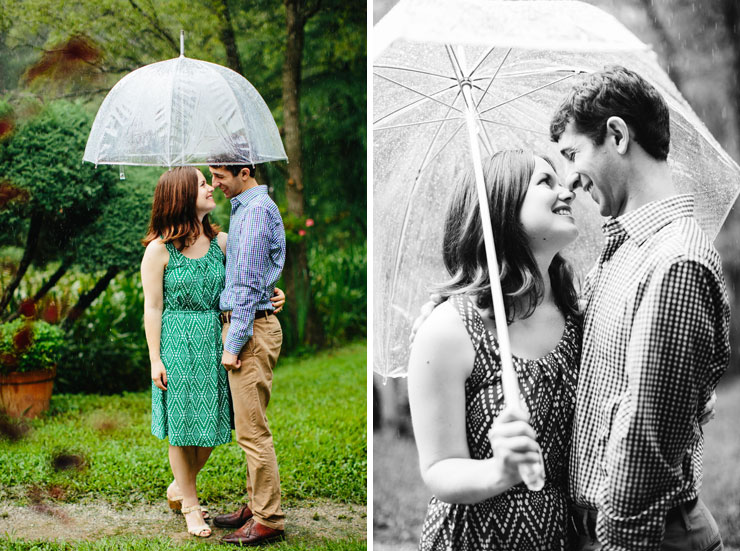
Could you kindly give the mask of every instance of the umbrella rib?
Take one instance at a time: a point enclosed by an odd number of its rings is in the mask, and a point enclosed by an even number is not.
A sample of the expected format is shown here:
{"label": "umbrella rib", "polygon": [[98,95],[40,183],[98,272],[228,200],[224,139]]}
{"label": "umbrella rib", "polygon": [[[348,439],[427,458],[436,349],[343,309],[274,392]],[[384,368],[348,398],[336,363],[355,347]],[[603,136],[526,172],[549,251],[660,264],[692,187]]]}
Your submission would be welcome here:
{"label": "umbrella rib", "polygon": [[495,121],[488,119],[482,118],[479,118],[480,121],[495,125],[503,126],[515,129],[529,132],[534,133],[539,135],[548,136],[548,134],[543,132],[515,125],[508,123],[504,123],[499,121]]}
{"label": "umbrella rib", "polygon": [[[437,157],[439,156],[444,149],[452,140],[460,130],[466,123],[463,121],[454,131],[444,144],[438,149],[436,153],[425,162],[419,171],[421,173],[422,170]],[[431,146],[430,149],[431,152]]]}
{"label": "umbrella rib", "polygon": [[513,49],[509,48],[506,53],[501,62],[496,69],[487,86],[476,105],[476,109],[478,109],[483,100],[487,94],[490,88],[502,67],[512,50]]}
{"label": "umbrella rib", "polygon": [[421,121],[410,123],[405,123],[394,125],[385,126],[379,127],[374,127],[373,130],[377,131],[395,129],[407,127],[419,126],[427,124],[442,123],[447,121],[462,120],[462,117],[455,117],[453,118],[449,118]]}
{"label": "umbrella rib", "polygon": [[495,48],[491,47],[488,51],[486,51],[474,65],[473,69],[470,72],[470,73],[471,78],[473,74],[476,71],[489,55],[493,52]]}
{"label": "umbrella rib", "polygon": [[[381,117],[372,123],[377,124],[383,120],[404,110],[408,109],[417,104],[424,101],[427,98],[423,97],[415,100],[410,103],[400,107],[397,109]],[[453,85],[433,93],[432,96],[438,95],[448,91],[458,86],[454,83]]]}
{"label": "umbrella rib", "polygon": [[[461,123],[446,142],[443,144],[436,154],[429,158],[430,153],[442,127],[447,120],[452,120],[446,116],[435,133],[425,154],[417,173],[410,191],[408,204],[407,203],[400,235],[399,243],[402,243],[409,221],[410,208],[416,187],[419,181],[419,177],[424,169],[447,145],[465,123]],[[395,294],[397,276],[399,272],[400,264],[402,257],[399,246],[396,250],[396,257],[391,298],[391,303],[393,303],[393,298]],[[460,95],[459,91],[453,100],[453,105]],[[450,114],[454,106],[450,106],[446,115]]]}
{"label": "umbrella rib", "polygon": [[[500,75],[499,78],[504,79],[514,78],[515,79],[525,76],[543,75],[561,73],[567,73],[572,76],[573,75],[579,74],[587,72],[583,69],[564,67],[547,67],[545,68],[535,69],[513,72],[507,72]],[[487,75],[482,75],[470,80],[485,80],[489,78]]]}
{"label": "umbrella rib", "polygon": [[464,79],[464,75],[462,73],[462,67],[459,62],[455,53],[450,45],[446,45],[445,47],[452,66],[455,71],[457,83],[462,87],[462,79]]}
{"label": "umbrella rib", "polygon": [[569,74],[569,75],[529,91],[521,94],[515,97],[500,103],[483,111],[480,112],[480,116],[481,115],[488,112],[526,96],[548,87],[556,84],[562,81],[574,76],[574,74]]}
{"label": "umbrella rib", "polygon": [[384,79],[396,85],[409,90],[426,98],[441,104],[447,107],[450,107],[461,113],[463,112],[440,100],[422,92],[414,89],[401,83],[387,77],[378,73],[374,73],[379,77]]}
{"label": "umbrella rib", "polygon": [[404,67],[384,65],[376,65],[374,66],[377,70],[378,68],[396,70],[410,72],[423,74],[425,75],[432,76],[448,80],[455,80],[455,78],[451,76],[435,73],[428,71],[423,70]]}
{"label": "umbrella rib", "polygon": [[[448,110],[443,121],[436,130],[428,147],[421,164],[419,171],[421,173],[427,165],[427,160],[441,131],[443,126],[446,121],[460,120],[459,116],[453,119],[448,117],[451,111],[452,110]],[[448,141],[443,144],[439,151],[441,151],[449,142],[456,133],[456,130]],[[452,102],[454,106],[454,104],[460,96],[460,92],[459,90]],[[429,161],[433,160],[436,155],[429,160]]]}

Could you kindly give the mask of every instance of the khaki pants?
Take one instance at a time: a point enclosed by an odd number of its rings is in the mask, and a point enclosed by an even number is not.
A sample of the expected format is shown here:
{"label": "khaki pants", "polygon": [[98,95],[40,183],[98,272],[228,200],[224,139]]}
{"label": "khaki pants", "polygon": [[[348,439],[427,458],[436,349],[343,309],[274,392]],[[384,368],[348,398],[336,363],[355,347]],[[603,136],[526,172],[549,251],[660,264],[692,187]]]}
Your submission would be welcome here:
{"label": "khaki pants", "polygon": [[[665,531],[661,551],[721,551],[723,546],[717,525],[711,514],[702,501],[698,500],[693,506],[682,506],[678,514],[670,515],[666,522]],[[599,541],[591,536],[576,535],[573,550],[578,551],[600,551],[602,547]]]}
{"label": "khaki pants", "polygon": [[[272,435],[268,426],[266,410],[270,399],[273,373],[280,351],[282,342],[281,325],[274,314],[254,320],[253,336],[239,353],[241,368],[228,373],[234,411],[234,418],[237,442],[246,454],[247,466],[247,481],[246,488],[250,507],[257,522],[271,528],[284,530],[284,517],[280,502],[280,479]],[[222,336],[225,340],[230,324],[225,323],[222,330]]]}

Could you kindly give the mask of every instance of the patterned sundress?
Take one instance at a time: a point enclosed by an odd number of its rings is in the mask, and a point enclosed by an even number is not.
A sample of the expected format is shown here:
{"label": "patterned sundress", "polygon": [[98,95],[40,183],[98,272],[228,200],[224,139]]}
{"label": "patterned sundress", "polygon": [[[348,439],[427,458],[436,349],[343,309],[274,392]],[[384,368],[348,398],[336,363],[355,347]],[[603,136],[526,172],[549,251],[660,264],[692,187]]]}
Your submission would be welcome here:
{"label": "patterned sundress", "polygon": [[[423,551],[566,551],[568,547],[567,530],[568,508],[566,497],[567,455],[570,441],[580,349],[581,329],[579,319],[567,315],[564,334],[554,350],[538,360],[528,360],[514,357],[513,362],[518,376],[522,397],[530,414],[530,423],[536,433],[543,454],[546,477],[545,487],[539,492],[529,491],[523,483],[487,500],[474,504],[448,504],[432,496],[426,515],[419,548]],[[492,333],[487,330],[479,313],[468,296],[450,298],[469,333],[475,352],[474,367],[465,385],[466,407],[466,433],[471,459],[485,459],[494,457],[487,433],[504,406],[501,379],[501,365],[498,345]]]}
{"label": "patterned sundress", "polygon": [[161,439],[168,437],[170,445],[210,447],[230,442],[231,432],[229,393],[226,370],[221,365],[222,352],[221,325],[219,318],[219,298],[224,286],[225,271],[224,266],[225,257],[215,237],[211,242],[207,253],[202,257],[194,259],[186,257],[170,243],[165,244],[170,258],[164,273],[164,308],[162,316],[161,345],[161,357],[167,372],[167,391],[163,391],[152,383],[152,434]]}

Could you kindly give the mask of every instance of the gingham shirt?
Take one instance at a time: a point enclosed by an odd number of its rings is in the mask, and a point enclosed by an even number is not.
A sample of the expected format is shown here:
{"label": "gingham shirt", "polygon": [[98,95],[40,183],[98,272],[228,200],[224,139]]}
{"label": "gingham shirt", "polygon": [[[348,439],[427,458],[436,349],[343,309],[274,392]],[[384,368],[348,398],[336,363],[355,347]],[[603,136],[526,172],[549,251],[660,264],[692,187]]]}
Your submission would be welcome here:
{"label": "gingham shirt", "polygon": [[232,207],[226,253],[226,270],[225,287],[220,298],[220,308],[225,311],[232,310],[231,324],[224,346],[225,350],[237,355],[252,336],[254,317],[257,310],[273,310],[271,300],[275,285],[280,276],[285,260],[285,235],[283,223],[277,206],[267,194],[267,187],[261,185],[245,191],[231,199]]}
{"label": "gingham shirt", "polygon": [[583,289],[587,303],[570,464],[569,493],[577,504],[598,509],[597,535],[605,551],[660,550],[667,510],[698,496],[702,473],[703,433],[697,420],[729,361],[729,307],[718,253],[693,218],[693,198],[688,194],[653,202],[603,224],[606,242],[597,264],[588,276]]}

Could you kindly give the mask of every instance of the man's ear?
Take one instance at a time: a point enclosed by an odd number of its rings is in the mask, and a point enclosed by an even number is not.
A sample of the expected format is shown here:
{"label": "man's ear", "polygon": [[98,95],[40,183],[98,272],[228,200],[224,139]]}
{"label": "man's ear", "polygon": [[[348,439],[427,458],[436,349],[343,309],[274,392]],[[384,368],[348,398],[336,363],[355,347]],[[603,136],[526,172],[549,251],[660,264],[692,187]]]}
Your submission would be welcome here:
{"label": "man's ear", "polygon": [[[241,169],[240,174],[241,178],[246,180],[247,178],[248,180],[251,175],[251,171],[249,168],[245,167]],[[245,172],[246,170],[246,174],[245,176]]]}
{"label": "man's ear", "polygon": [[631,137],[629,128],[625,121],[620,117],[616,116],[611,116],[606,123],[606,133],[605,140],[612,140],[618,153],[622,155],[626,154],[629,148]]}

